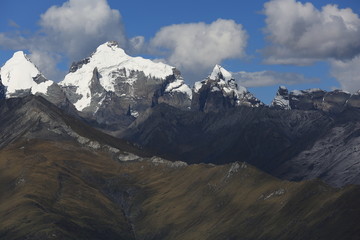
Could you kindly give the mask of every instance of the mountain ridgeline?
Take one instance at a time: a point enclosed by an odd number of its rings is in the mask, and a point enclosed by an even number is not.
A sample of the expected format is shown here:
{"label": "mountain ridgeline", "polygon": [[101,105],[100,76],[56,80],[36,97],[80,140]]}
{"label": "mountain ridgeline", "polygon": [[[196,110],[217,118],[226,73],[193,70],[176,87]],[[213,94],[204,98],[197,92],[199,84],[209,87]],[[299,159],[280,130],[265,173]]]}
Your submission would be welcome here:
{"label": "mountain ridgeline", "polygon": [[245,88],[223,67],[216,65],[210,75],[190,88],[176,68],[139,57],[130,57],[113,41],[101,45],[87,58],[73,64],[62,82],[56,83],[46,78],[23,52],[17,52],[0,70],[0,239],[12,240],[25,239],[89,239],[93,240],[132,239],[136,240],[169,239],[259,239],[263,240],[310,239],[357,239],[360,235],[360,208],[358,203],[360,189],[360,93],[352,94],[339,90],[328,92],[318,89],[313,89],[289,92],[285,87],[280,87],[272,103],[268,107]]}
{"label": "mountain ridgeline", "polygon": [[0,97],[5,98],[23,97],[32,94],[41,96],[69,114],[75,116],[101,131],[125,139],[166,158],[184,161],[191,164],[203,162],[220,164],[238,161],[245,161],[277,177],[292,180],[298,180],[319,178],[335,186],[343,186],[347,184],[360,183],[360,165],[357,160],[359,156],[357,146],[360,141],[358,131],[360,131],[359,115],[360,107],[360,95],[337,90],[329,92],[318,89],[288,91],[285,87],[281,86],[268,107],[235,80],[232,74],[217,64],[206,79],[195,83],[193,89],[186,85],[179,71],[174,67],[139,57],[130,57],[114,42],[108,42],[99,46],[91,56],[72,65],[69,72],[62,81],[58,84],[46,78],[23,52],[18,52],[1,68]]}

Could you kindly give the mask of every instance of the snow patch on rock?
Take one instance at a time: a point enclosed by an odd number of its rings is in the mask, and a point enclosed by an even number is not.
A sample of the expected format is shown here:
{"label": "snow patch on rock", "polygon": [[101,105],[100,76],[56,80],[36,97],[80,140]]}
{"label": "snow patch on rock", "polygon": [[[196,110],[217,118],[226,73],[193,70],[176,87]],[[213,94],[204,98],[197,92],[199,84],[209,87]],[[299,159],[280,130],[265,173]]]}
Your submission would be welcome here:
{"label": "snow patch on rock", "polygon": [[192,97],[192,92],[191,88],[187,85],[185,84],[183,79],[177,79],[173,82],[169,83],[166,87],[165,92],[178,92],[186,94],[191,100]]}
{"label": "snow patch on rock", "polygon": [[265,200],[275,197],[284,195],[286,191],[284,190],[286,189],[281,188],[279,189],[278,189],[272,192],[266,194],[262,194],[259,198],[261,200]]}
{"label": "snow patch on rock", "polygon": [[230,178],[232,176],[236,173],[241,169],[245,169],[247,168],[247,164],[244,162],[243,162],[240,164],[239,162],[235,162],[233,163],[232,163],[226,175],[226,179]]}
{"label": "snow patch on rock", "polygon": [[121,161],[132,161],[139,160],[140,158],[140,157],[134,154],[126,152],[122,152],[124,153],[119,154],[118,159]]}
{"label": "snow patch on rock", "polygon": [[156,156],[153,157],[149,160],[156,166],[162,165],[173,168],[177,168],[184,167],[188,166],[188,164],[184,162],[180,161],[176,161],[174,162],[166,160]]}

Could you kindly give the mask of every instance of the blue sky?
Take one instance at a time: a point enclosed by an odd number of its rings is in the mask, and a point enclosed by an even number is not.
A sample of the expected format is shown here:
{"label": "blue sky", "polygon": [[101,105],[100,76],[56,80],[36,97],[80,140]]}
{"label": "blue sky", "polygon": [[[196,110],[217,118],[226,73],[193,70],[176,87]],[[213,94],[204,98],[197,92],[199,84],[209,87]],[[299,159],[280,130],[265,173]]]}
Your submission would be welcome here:
{"label": "blue sky", "polygon": [[[192,1],[184,0],[176,4],[161,0],[157,1],[75,0],[64,1],[56,0],[5,0],[0,2],[0,67],[18,50],[24,50],[46,76],[59,81],[68,69],[70,64],[87,56],[101,43],[110,40],[117,40],[130,55],[139,55],[164,61],[180,69],[189,84],[203,79],[211,70],[214,64],[218,63],[231,72],[246,72],[248,78],[238,80],[264,102],[268,103],[273,97],[279,85],[284,85],[291,89],[321,88],[327,90],[339,88],[354,92],[360,88],[360,47],[360,2],[356,0],[334,0],[330,2],[323,0],[304,1],[286,0],[246,1],[224,0],[220,1],[204,0]],[[220,35],[224,37],[219,40]]]}

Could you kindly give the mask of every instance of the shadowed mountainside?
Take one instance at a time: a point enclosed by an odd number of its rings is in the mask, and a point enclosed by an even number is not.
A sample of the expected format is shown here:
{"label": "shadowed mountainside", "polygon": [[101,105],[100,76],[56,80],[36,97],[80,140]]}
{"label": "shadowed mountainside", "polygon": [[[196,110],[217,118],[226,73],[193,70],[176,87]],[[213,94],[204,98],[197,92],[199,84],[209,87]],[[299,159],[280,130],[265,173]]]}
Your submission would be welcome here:
{"label": "shadowed mountainside", "polygon": [[348,186],[342,189],[336,189],[316,180],[295,183],[277,179],[243,162],[236,162],[224,165],[200,164],[187,165],[183,162],[172,162],[156,157],[126,142],[97,131],[86,125],[79,119],[68,115],[40,97],[29,97],[20,99],[12,99],[0,102],[1,119],[0,123],[2,144],[0,151],[0,239],[14,240],[21,239],[108,239],[285,239],[357,239],[360,233],[360,226],[357,221],[360,216],[358,201],[360,194],[360,186]]}
{"label": "shadowed mountainside", "polygon": [[23,138],[28,140],[35,139],[60,140],[73,140],[80,143],[89,145],[95,149],[106,148],[110,148],[121,149],[128,152],[135,153],[140,156],[147,155],[144,151],[131,144],[126,141],[113,137],[93,128],[88,125],[80,118],[65,112],[43,98],[39,96],[31,96],[33,95],[22,98],[13,98],[0,101],[0,149],[10,143],[18,139]]}
{"label": "shadowed mountainside", "polygon": [[121,137],[145,147],[166,158],[169,157],[190,163],[201,163],[199,162],[222,164],[237,161],[245,161],[275,176],[291,180],[313,179],[320,178],[335,186],[342,186],[346,184],[360,183],[360,165],[358,161],[360,156],[357,147],[360,142],[359,132],[360,128],[360,112],[356,109],[349,109],[337,115],[325,113],[321,111],[287,110],[278,110],[266,108],[254,108],[242,107],[217,113],[205,113],[189,111],[184,111],[165,105],[159,105],[147,111],[144,115],[139,117],[129,128],[120,135]]}

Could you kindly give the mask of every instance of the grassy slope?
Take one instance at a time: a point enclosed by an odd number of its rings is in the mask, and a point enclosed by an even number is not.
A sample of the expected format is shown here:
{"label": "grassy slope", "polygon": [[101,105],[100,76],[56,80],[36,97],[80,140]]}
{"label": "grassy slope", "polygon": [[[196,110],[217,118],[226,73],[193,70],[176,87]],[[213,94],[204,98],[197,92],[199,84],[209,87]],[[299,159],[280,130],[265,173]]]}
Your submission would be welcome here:
{"label": "grassy slope", "polygon": [[0,239],[185,239],[356,239],[360,234],[360,225],[357,221],[360,217],[360,208],[358,202],[360,191],[358,186],[351,186],[341,190],[331,188],[318,181],[312,181],[296,183],[278,180],[248,165],[240,165],[236,172],[229,174],[230,165],[217,166],[205,165],[193,165],[181,168],[174,168],[161,164],[157,166],[153,163],[145,162],[121,163],[115,161],[105,152],[89,150],[71,142],[35,141],[19,141],[0,151]]}
{"label": "grassy slope", "polygon": [[[32,239],[47,239],[51,237],[55,239],[131,239],[133,236],[130,225],[126,219],[121,208],[113,202],[95,186],[97,172],[101,172],[101,177],[105,177],[110,172],[114,166],[111,161],[103,155],[88,151],[70,143],[64,142],[35,142],[27,143],[23,142],[12,146],[2,151],[0,158],[0,213],[1,224],[0,233],[0,239],[21,239],[26,236]],[[91,176],[95,181],[85,180]],[[108,162],[104,166],[103,161]]]}

